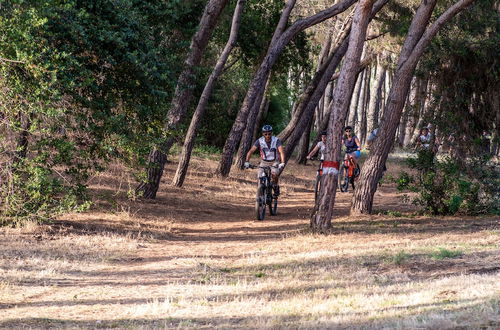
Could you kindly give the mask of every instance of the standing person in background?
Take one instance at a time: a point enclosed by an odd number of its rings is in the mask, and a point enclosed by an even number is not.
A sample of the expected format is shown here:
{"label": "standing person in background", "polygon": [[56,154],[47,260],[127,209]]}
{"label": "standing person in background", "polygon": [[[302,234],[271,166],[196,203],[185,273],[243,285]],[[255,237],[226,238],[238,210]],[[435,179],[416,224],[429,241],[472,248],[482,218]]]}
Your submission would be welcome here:
{"label": "standing person in background", "polygon": [[432,136],[430,132],[429,131],[428,127],[423,127],[420,131],[420,133],[416,141],[416,149],[422,149],[429,150]]}

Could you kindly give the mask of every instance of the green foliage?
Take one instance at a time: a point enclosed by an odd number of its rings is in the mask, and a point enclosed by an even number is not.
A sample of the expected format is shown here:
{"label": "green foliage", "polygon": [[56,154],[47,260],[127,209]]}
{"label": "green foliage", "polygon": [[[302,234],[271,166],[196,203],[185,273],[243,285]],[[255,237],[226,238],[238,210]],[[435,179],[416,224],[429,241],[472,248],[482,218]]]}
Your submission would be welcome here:
{"label": "green foliage", "polygon": [[411,255],[402,250],[403,251],[398,252],[395,256],[392,257],[391,262],[397,265],[399,265],[403,263],[408,260],[411,256]]}
{"label": "green foliage", "polygon": [[463,255],[463,252],[459,250],[450,250],[443,248],[439,248],[438,251],[433,252],[431,255],[432,258],[438,260],[442,260],[448,258],[455,258],[459,257]]}
{"label": "green foliage", "polygon": [[[498,46],[500,39],[498,20],[497,2],[493,0],[485,0],[475,2],[449,23],[444,26],[438,35],[434,39],[421,62],[419,70],[432,75],[435,86],[432,97],[432,106],[439,106],[439,111],[434,122],[439,128],[439,136],[442,141],[447,141],[455,153],[461,157],[468,156],[477,157],[489,152],[489,142],[499,142],[497,122],[498,102],[493,95],[497,94],[500,74],[498,63]],[[492,133],[491,140],[487,139],[488,133]],[[443,11],[443,7],[439,6],[437,11]]]}
{"label": "green foliage", "polygon": [[173,92],[180,61],[186,49],[186,36],[190,36],[196,24],[191,23],[201,12],[193,3],[200,7],[201,1],[189,2],[180,1],[168,2],[156,0],[48,1],[26,1],[18,0],[0,3],[0,59],[0,75],[0,109],[1,121],[0,161],[3,165],[0,175],[0,216],[4,224],[24,218],[46,219],[66,210],[75,210],[87,205],[85,193],[86,180],[93,171],[98,170],[110,159],[119,158],[129,163],[142,159],[144,155],[160,136],[164,118],[164,104]]}
{"label": "green foliage", "polygon": [[412,169],[416,170],[417,174],[413,176],[403,171],[397,181],[399,190],[407,190],[419,193],[414,202],[423,206],[425,210],[436,215],[444,215],[460,213],[469,214],[476,214],[488,212],[497,212],[499,204],[498,189],[498,169],[488,166],[484,161],[475,163],[470,159],[469,164],[474,165],[469,170],[465,169],[458,163],[449,157],[439,160],[435,160],[432,152],[422,149],[415,158],[409,159],[408,164]]}
{"label": "green foliage", "polygon": [[[197,143],[204,145],[211,145],[222,148],[246,94],[250,82],[256,70],[266,53],[275,28],[279,20],[284,3],[280,0],[249,0],[245,7],[236,46],[233,50],[229,60],[230,68],[222,76],[216,85],[207,108],[207,113],[202,121],[198,136]],[[300,91],[295,88],[291,88],[288,83],[289,75],[298,80],[301,73],[311,71],[311,63],[310,59],[311,47],[308,35],[303,32],[296,36],[285,49],[273,67],[267,95],[271,100],[268,116],[262,120],[274,126],[278,132],[284,127],[288,119],[292,101]],[[231,18],[234,9],[235,1],[225,10],[214,36],[209,45],[209,53],[212,58],[216,58],[219,54],[228,37]],[[206,78],[211,71],[213,63],[207,60],[207,66],[202,69],[195,92],[195,96],[200,95],[205,84]],[[193,102],[191,112],[195,107],[197,102]]]}

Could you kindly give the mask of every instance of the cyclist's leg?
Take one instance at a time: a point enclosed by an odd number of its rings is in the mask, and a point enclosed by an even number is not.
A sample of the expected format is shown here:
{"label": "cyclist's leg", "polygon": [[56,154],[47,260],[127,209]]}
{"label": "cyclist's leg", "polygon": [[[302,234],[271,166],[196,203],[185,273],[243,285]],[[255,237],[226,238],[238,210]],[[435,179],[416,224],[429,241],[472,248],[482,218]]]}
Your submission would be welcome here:
{"label": "cyclist's leg", "polygon": [[272,165],[271,170],[271,181],[273,185],[274,194],[276,197],[279,196],[280,192],[279,185],[279,180],[280,172],[278,168],[277,168],[279,164],[278,162],[274,162]]}

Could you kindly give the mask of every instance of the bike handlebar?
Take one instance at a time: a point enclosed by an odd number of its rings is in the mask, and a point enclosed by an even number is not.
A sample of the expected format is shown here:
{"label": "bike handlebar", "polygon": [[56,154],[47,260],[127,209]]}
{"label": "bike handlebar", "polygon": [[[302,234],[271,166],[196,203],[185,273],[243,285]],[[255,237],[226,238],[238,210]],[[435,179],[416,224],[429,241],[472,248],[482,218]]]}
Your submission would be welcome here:
{"label": "bike handlebar", "polygon": [[271,166],[265,166],[257,165],[249,164],[248,168],[253,169],[262,168],[262,169],[274,167],[275,168],[279,168],[279,166],[269,165]]}

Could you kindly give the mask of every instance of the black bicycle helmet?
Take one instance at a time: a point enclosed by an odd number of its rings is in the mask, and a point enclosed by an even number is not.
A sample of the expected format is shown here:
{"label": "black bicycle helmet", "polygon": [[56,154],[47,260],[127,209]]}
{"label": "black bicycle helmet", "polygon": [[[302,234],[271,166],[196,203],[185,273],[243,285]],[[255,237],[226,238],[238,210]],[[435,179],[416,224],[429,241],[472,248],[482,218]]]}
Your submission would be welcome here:
{"label": "black bicycle helmet", "polygon": [[327,132],[328,131],[322,131],[320,135],[323,136],[324,135],[328,135]]}
{"label": "black bicycle helmet", "polygon": [[273,129],[271,125],[264,125],[262,128],[262,132],[269,132],[273,131]]}

